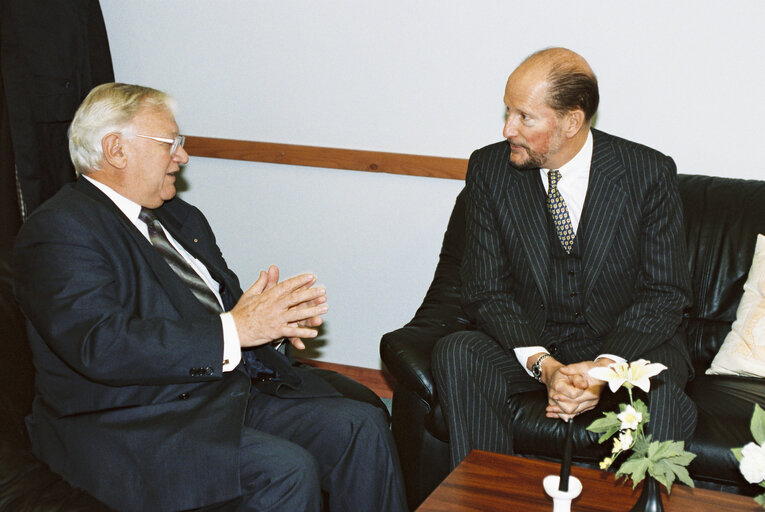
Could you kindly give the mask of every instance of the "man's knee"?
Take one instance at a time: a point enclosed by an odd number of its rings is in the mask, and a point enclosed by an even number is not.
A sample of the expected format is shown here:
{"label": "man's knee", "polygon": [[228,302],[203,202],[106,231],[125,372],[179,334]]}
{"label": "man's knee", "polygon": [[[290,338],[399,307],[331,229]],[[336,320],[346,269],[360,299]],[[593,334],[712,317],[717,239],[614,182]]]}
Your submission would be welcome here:
{"label": "man's knee", "polygon": [[475,342],[475,333],[470,331],[458,331],[443,337],[437,341],[431,356],[433,366],[435,371],[443,373],[462,365],[466,364],[472,357],[471,347]]}
{"label": "man's knee", "polygon": [[316,461],[310,453],[298,445],[278,439],[268,455],[254,445],[252,451],[245,445],[241,455],[240,476],[244,502],[249,504],[241,510],[318,510],[321,495],[319,471]]}
{"label": "man's knee", "polygon": [[467,374],[472,374],[485,366],[487,362],[494,361],[503,355],[497,353],[502,351],[501,347],[489,336],[479,331],[459,331],[441,338],[435,345],[431,358],[434,373],[444,378],[450,375],[459,378]]}
{"label": "man's knee", "polygon": [[365,439],[369,442],[386,444],[390,436],[390,427],[387,418],[384,413],[377,408],[366,403],[352,401],[348,401],[347,405],[338,411],[334,427],[337,436],[344,437],[348,444],[355,439]]}

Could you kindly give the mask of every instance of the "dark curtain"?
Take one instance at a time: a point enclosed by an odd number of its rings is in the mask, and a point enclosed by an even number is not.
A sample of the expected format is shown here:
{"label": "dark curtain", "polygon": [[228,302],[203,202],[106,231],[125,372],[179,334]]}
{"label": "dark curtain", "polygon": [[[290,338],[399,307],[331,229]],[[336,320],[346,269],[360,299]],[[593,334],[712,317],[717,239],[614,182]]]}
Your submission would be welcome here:
{"label": "dark curtain", "polygon": [[7,104],[2,83],[0,79],[0,220],[0,240],[12,240],[21,224],[21,211],[17,196],[17,185],[15,173],[13,154],[7,108]]}
{"label": "dark curtain", "polygon": [[75,177],[68,150],[67,130],[75,111],[88,92],[96,85],[114,80],[111,58],[103,18],[98,0],[2,0],[2,13],[0,19],[0,67],[2,71],[3,108],[0,135],[1,191],[3,232],[16,232],[20,218],[10,211],[15,208],[24,217]]}

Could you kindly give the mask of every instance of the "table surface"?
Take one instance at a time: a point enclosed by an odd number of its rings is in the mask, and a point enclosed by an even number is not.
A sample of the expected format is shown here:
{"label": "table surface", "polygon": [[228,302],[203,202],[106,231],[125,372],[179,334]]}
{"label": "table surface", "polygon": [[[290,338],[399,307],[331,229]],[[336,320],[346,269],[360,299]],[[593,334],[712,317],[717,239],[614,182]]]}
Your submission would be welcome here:
{"label": "table surface", "polygon": [[[434,491],[417,510],[418,512],[477,511],[487,512],[516,510],[548,512],[552,510],[552,500],[544,491],[542,484],[543,477],[550,474],[559,475],[560,464],[556,463],[474,450],[462,462]],[[613,473],[574,466],[570,472],[584,484],[582,494],[572,502],[571,511],[604,512],[629,511],[640,495],[641,485],[634,492],[630,483],[615,482]],[[681,484],[675,484],[669,497],[661,486],[665,512],[691,511],[696,512],[742,511],[762,512],[762,508],[750,497],[702,489],[691,488]]]}

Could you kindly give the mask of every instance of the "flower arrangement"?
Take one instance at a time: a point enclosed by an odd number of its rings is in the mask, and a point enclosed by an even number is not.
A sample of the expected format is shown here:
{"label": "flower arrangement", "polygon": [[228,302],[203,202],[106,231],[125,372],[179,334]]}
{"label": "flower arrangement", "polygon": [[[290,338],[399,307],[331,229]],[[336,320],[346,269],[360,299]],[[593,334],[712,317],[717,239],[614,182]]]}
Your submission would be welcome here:
{"label": "flower arrangement", "polygon": [[[765,411],[756,403],[750,424],[750,428],[755,442],[750,442],[741,448],[733,448],[732,451],[734,455],[739,462],[739,469],[746,480],[750,483],[757,484],[765,488]],[[765,508],[765,493],[759,495],[754,498],[757,503]]]}
{"label": "flower arrangement", "polygon": [[599,443],[603,443],[613,436],[613,448],[610,456],[605,458],[600,464],[601,469],[608,469],[624,451],[632,450],[631,455],[624,461],[616,472],[616,477],[629,477],[633,483],[633,489],[648,474],[666,487],[668,493],[676,479],[692,487],[694,486],[686,467],[696,455],[685,451],[684,441],[651,441],[651,436],[645,434],[645,426],[650,420],[647,406],[642,400],[633,398],[632,388],[637,387],[648,393],[650,386],[650,378],[665,370],[666,366],[641,359],[630,363],[614,363],[606,367],[593,368],[588,373],[593,377],[607,382],[612,392],[623,386],[629,393],[629,404],[619,404],[619,413],[608,412],[588,426],[587,430],[600,434]]}

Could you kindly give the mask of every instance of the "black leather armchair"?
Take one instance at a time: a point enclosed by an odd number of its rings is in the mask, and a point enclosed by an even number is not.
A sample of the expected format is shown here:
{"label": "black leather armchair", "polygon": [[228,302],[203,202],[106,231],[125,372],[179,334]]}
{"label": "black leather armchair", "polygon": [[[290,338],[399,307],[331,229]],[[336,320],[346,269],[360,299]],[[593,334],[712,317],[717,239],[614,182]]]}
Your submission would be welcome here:
{"label": "black leather armchair", "polygon": [[[698,455],[688,469],[697,486],[754,495],[760,489],[744,481],[730,448],[750,442],[749,423],[755,402],[765,406],[765,379],[704,375],[730,329],[751,263],[757,234],[765,232],[765,182],[761,181],[690,175],[679,175],[695,302],[683,317],[696,374],[686,390],[699,406],[699,424],[688,449]],[[458,197],[447,228],[434,278],[422,304],[411,321],[403,327],[382,336],[381,357],[396,380],[393,402],[393,429],[404,473],[410,507],[415,508],[449,472],[448,436],[431,370],[431,352],[436,342],[447,333],[472,328],[460,305],[460,266],[465,240],[464,201],[462,192]],[[559,461],[562,450],[564,429],[562,422],[544,417],[545,395],[543,391],[518,395],[512,403],[514,450],[519,455]],[[602,413],[602,407],[577,417],[574,439],[574,463],[594,467],[610,451],[610,445],[597,445],[597,436],[583,429]],[[618,402],[612,393],[603,396],[603,407],[612,411]]]}

